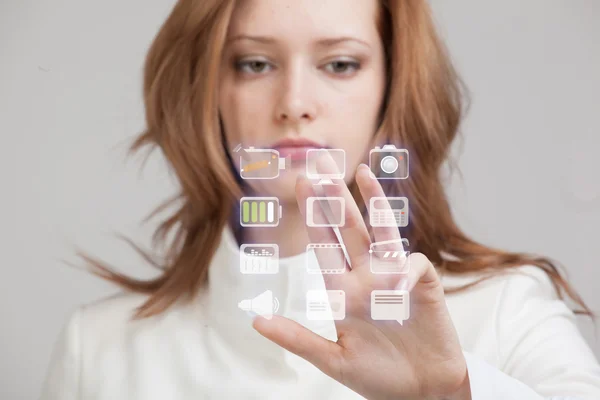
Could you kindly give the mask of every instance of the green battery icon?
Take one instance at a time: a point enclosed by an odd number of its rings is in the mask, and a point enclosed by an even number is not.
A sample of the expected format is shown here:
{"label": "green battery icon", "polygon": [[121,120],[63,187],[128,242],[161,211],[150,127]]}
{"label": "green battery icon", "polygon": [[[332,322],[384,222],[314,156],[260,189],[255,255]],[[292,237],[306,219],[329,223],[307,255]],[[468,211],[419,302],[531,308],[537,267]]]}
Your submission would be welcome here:
{"label": "green battery icon", "polygon": [[240,199],[240,223],[242,226],[255,227],[270,227],[277,226],[282,213],[282,208],[277,197],[244,197]]}

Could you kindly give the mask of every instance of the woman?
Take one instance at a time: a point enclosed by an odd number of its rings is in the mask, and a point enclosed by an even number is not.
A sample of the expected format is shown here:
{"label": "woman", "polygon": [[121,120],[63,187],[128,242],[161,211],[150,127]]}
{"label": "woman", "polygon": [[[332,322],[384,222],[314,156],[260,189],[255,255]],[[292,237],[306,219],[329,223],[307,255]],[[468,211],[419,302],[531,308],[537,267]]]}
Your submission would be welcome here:
{"label": "woman", "polygon": [[[96,273],[127,289],[122,293],[78,308],[69,320],[54,351],[42,399],[301,399],[536,399],[552,396],[600,397],[600,367],[577,330],[573,313],[562,300],[564,292],[591,316],[591,312],[548,259],[490,249],[467,238],[453,222],[439,175],[461,121],[461,84],[439,40],[425,1],[327,0],[179,0],[156,38],[146,60],[144,88],[147,128],[131,150],[150,144],[158,146],[171,164],[181,184],[179,209],[156,231],[157,245],[175,228],[176,235],[163,261],[140,251],[163,272],[153,281],[134,280],[87,256]],[[371,198],[402,197],[397,207],[409,207],[410,221],[394,220],[394,227],[377,225]],[[258,220],[247,217],[249,197],[265,197],[275,205],[265,226],[252,226]],[[381,258],[372,245],[383,242],[386,253],[400,254],[392,264],[398,270],[377,271]],[[256,149],[276,149],[284,165],[258,166]],[[370,160],[385,149],[403,175],[379,179],[395,173]],[[257,255],[266,254],[269,261],[253,265]],[[390,211],[391,199],[378,211]],[[404,253],[407,238],[412,254]],[[314,182],[316,176],[333,182]]]}

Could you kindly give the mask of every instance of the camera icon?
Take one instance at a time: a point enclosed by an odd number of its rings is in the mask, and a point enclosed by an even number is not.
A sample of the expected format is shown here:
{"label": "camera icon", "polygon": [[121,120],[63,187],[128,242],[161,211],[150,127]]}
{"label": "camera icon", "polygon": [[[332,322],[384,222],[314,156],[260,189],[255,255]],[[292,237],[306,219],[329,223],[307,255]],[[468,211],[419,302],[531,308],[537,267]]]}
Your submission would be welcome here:
{"label": "camera icon", "polygon": [[375,178],[380,179],[407,179],[409,175],[409,154],[407,149],[399,149],[392,145],[384,145],[382,148],[376,147],[369,152],[369,166],[371,171]]}

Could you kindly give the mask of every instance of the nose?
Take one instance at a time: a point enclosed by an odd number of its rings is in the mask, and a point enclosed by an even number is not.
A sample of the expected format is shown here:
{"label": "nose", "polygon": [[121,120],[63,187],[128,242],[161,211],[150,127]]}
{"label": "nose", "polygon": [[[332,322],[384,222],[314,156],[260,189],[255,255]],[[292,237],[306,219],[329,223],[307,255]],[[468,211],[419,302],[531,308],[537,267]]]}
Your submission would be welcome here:
{"label": "nose", "polygon": [[281,82],[280,95],[275,110],[275,119],[279,122],[283,123],[298,124],[312,121],[317,117],[318,106],[312,89],[311,91],[310,73],[306,71],[302,71],[300,67],[285,74]]}

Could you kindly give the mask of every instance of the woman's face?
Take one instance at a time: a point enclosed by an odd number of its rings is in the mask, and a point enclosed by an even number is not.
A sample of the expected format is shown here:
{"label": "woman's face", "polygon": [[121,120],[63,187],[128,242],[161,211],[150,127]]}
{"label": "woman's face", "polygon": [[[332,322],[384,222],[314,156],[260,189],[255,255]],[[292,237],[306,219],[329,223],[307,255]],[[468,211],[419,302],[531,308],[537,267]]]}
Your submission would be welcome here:
{"label": "woman's face", "polygon": [[222,64],[219,92],[219,109],[230,152],[236,168],[240,169],[240,154],[232,151],[235,146],[276,149],[282,157],[290,156],[291,168],[281,170],[277,179],[250,179],[245,181],[257,195],[279,197],[281,202],[289,202],[295,199],[294,187],[298,174],[306,172],[304,152],[310,147],[341,149],[345,150],[345,179],[347,183],[353,179],[355,170],[369,149],[370,140],[376,129],[384,94],[385,76],[384,50],[376,25],[379,2],[374,0],[238,0],[230,25]]}

